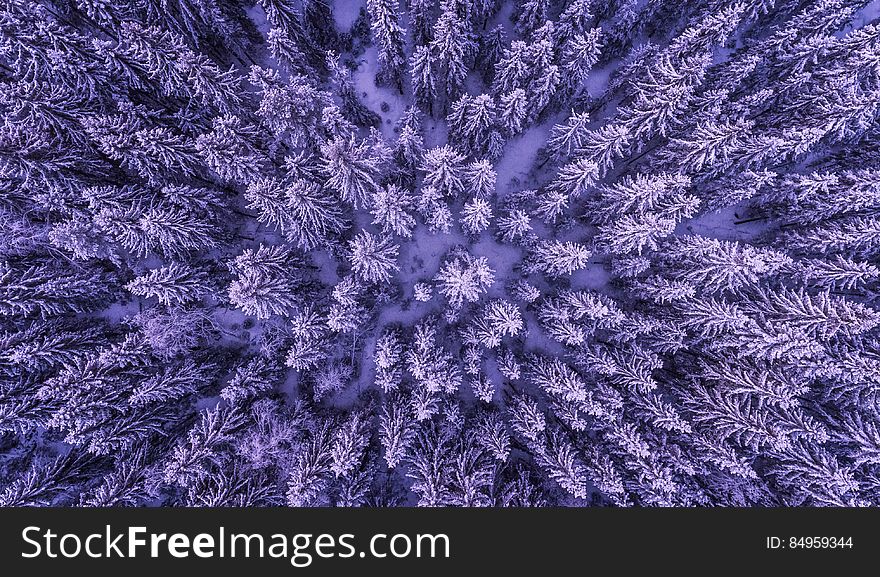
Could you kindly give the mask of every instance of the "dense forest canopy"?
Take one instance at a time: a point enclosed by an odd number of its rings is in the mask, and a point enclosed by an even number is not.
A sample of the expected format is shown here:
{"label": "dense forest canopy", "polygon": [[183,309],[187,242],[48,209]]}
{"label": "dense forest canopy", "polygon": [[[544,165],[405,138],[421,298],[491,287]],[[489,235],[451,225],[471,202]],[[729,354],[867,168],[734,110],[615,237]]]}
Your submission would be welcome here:
{"label": "dense forest canopy", "polygon": [[880,505],[880,0],[845,0],[257,0],[1,0],[0,22],[0,505],[336,506],[825,506]]}

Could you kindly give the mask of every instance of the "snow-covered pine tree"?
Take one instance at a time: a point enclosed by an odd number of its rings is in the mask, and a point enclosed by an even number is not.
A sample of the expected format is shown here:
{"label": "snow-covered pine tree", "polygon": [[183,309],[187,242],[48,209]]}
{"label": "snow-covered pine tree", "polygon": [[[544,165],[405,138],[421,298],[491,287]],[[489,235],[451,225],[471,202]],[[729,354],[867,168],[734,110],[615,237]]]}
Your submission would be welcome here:
{"label": "snow-covered pine tree", "polygon": [[443,264],[435,279],[441,292],[453,308],[458,308],[466,302],[476,302],[480,297],[495,281],[494,272],[488,265],[488,260],[484,257],[475,257],[465,252],[451,254],[450,258]]}
{"label": "snow-covered pine tree", "polygon": [[440,15],[434,25],[433,38],[429,46],[434,59],[437,73],[441,80],[445,108],[458,97],[477,50],[477,46],[467,21],[456,11],[456,0],[441,0]]}
{"label": "snow-covered pine tree", "polygon": [[397,258],[399,247],[391,241],[389,237],[383,237],[366,232],[360,232],[350,243],[352,270],[366,282],[387,282],[398,269]]}
{"label": "snow-covered pine tree", "polygon": [[406,0],[408,11],[410,32],[411,30],[414,45],[418,47],[427,45],[431,42],[433,35],[432,25],[435,19],[434,10],[436,6],[435,0]]}
{"label": "snow-covered pine tree", "polygon": [[462,209],[461,216],[461,224],[462,230],[471,235],[477,235],[488,228],[490,224],[492,216],[492,212],[491,205],[484,198],[475,198],[466,202]]}
{"label": "snow-covered pine tree", "polygon": [[173,263],[167,266],[152,270],[128,283],[126,287],[132,294],[146,298],[155,298],[162,304],[168,305],[185,304],[196,301],[208,292],[210,287],[207,274],[204,270],[184,263]]}
{"label": "snow-covered pine tree", "polygon": [[406,32],[399,24],[398,16],[399,6],[399,0],[368,0],[367,7],[371,17],[371,27],[373,36],[379,46],[378,60],[380,69],[377,75],[377,81],[393,86],[403,93],[403,83],[402,79],[406,62],[404,43]]}
{"label": "snow-covered pine tree", "polygon": [[424,178],[425,186],[434,188],[444,196],[450,198],[455,198],[464,191],[464,184],[466,165],[464,164],[465,156],[460,153],[453,147],[449,145],[429,149],[425,152],[420,170],[426,173]]}
{"label": "snow-covered pine tree", "polygon": [[586,246],[568,241],[566,242],[555,240],[553,241],[543,241],[536,246],[533,257],[525,266],[529,271],[542,272],[552,277],[558,277],[571,274],[576,271],[586,268],[589,259],[592,253]]}
{"label": "snow-covered pine tree", "polygon": [[380,180],[390,156],[390,151],[380,143],[367,140],[357,141],[352,137],[347,139],[338,137],[321,146],[322,169],[327,179],[327,185],[338,194],[341,199],[359,208],[367,204],[371,196],[380,185]]}
{"label": "snow-covered pine tree", "polygon": [[415,219],[409,211],[415,209],[415,203],[412,195],[406,190],[394,184],[388,184],[374,192],[369,209],[374,218],[373,224],[381,226],[384,234],[394,234],[407,238],[411,237],[415,226]]}
{"label": "snow-covered pine tree", "polygon": [[411,84],[413,93],[418,104],[431,115],[433,115],[433,107],[436,96],[435,57],[429,46],[422,45],[417,47],[410,59],[410,64]]}
{"label": "snow-covered pine tree", "polygon": [[496,123],[496,114],[494,101],[489,95],[483,94],[473,97],[465,94],[452,104],[447,120],[450,131],[450,136],[470,155],[480,156],[486,152],[490,141],[489,136]]}
{"label": "snow-covered pine tree", "polygon": [[526,92],[520,88],[514,88],[512,91],[501,94],[499,101],[498,120],[499,124],[508,136],[514,136],[521,132],[526,126],[527,112],[527,101]]}
{"label": "snow-covered pine tree", "polygon": [[229,267],[235,278],[230,285],[228,291],[230,301],[249,315],[267,319],[270,315],[285,315],[300,303],[301,299],[297,294],[298,285],[302,279],[302,263],[298,257],[283,247],[260,245],[256,250],[248,249],[228,263]]}

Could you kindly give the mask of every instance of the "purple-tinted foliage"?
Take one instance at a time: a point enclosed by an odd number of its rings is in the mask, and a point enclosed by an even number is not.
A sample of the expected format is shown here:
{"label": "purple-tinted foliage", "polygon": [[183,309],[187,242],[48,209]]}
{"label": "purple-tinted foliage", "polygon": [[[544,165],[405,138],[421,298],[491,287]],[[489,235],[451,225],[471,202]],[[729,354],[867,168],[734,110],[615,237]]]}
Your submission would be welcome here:
{"label": "purple-tinted foliage", "polygon": [[341,29],[352,3],[280,0],[156,3],[30,0],[0,6],[0,505],[153,506],[880,506],[880,30],[876,1],[779,2],[471,0],[367,0],[350,29]]}

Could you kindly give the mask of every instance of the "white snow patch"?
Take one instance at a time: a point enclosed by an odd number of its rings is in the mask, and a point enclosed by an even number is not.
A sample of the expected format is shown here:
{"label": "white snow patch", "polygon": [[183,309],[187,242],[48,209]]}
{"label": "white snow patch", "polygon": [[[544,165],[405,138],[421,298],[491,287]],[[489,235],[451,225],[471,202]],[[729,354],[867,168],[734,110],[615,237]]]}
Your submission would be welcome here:
{"label": "white snow patch", "polygon": [[337,271],[339,263],[327,250],[314,250],[309,252],[309,257],[313,265],[318,268],[318,279],[324,286],[334,286],[339,282],[340,278]]}
{"label": "white snow patch", "polygon": [[196,411],[204,411],[208,409],[212,409],[220,405],[223,401],[221,397],[217,395],[218,396],[202,397],[196,400],[195,407]]}
{"label": "white snow patch", "polygon": [[618,68],[618,63],[615,62],[603,67],[591,70],[584,84],[589,94],[594,98],[599,98],[604,95],[608,87],[610,76]]}
{"label": "white snow patch", "polygon": [[575,272],[570,276],[571,288],[575,290],[594,290],[602,292],[607,290],[607,285],[611,278],[610,272],[606,270],[601,263],[589,262],[587,268]]}
{"label": "white snow patch", "polygon": [[423,128],[423,137],[425,148],[428,149],[441,146],[448,143],[448,127],[445,120],[441,120],[425,117]]}
{"label": "white snow patch", "polygon": [[258,30],[263,36],[267,35],[271,27],[270,23],[268,22],[266,13],[259,4],[254,4],[254,5],[246,8],[245,13],[252,21]]}
{"label": "white snow patch", "polygon": [[117,324],[123,320],[132,317],[143,310],[141,299],[133,299],[126,302],[114,302],[100,312],[100,316],[104,318],[112,324]]}
{"label": "white snow patch", "polygon": [[358,17],[361,8],[365,8],[365,2],[362,0],[334,0],[332,8],[333,16],[338,29],[348,32]]}
{"label": "white snow patch", "polygon": [[467,245],[467,240],[459,233],[454,230],[449,233],[431,233],[425,225],[419,224],[414,231],[413,237],[402,244],[398,261],[400,269],[397,277],[408,296],[412,296],[412,286],[418,282],[428,282],[439,271],[441,258],[453,247],[460,244]]}
{"label": "white snow patch", "polygon": [[740,222],[748,219],[743,216],[745,212],[745,203],[739,203],[713,212],[709,212],[698,216],[690,220],[681,222],[674,233],[678,235],[687,234],[696,234],[707,237],[723,240],[748,242],[752,240],[763,232],[766,228],[766,221],[760,220],[745,222]]}
{"label": "white snow patch", "polygon": [[285,396],[289,404],[292,404],[302,397],[299,391],[299,383],[301,379],[299,372],[289,368],[285,376],[285,380],[279,386],[280,390]]}
{"label": "white snow patch", "polygon": [[[407,103],[403,97],[398,91],[387,87],[376,87],[375,78],[378,67],[377,62],[377,51],[375,47],[369,47],[362,56],[358,68],[353,74],[354,83],[361,101],[371,110],[377,113],[382,118],[381,130],[384,137],[393,141],[398,137],[394,132],[394,127],[407,108]],[[387,105],[387,111],[382,110],[383,104]]]}
{"label": "white snow patch", "polygon": [[476,256],[486,257],[489,262],[489,266],[495,271],[495,282],[487,291],[490,297],[500,298],[505,296],[504,286],[510,280],[519,277],[512,272],[514,268],[522,259],[522,250],[516,246],[499,243],[491,234],[485,233],[479,241],[471,245],[469,252]]}
{"label": "white snow patch", "polygon": [[521,183],[529,176],[539,149],[545,145],[550,131],[553,125],[560,121],[564,114],[558,114],[540,125],[534,126],[508,141],[505,147],[503,156],[494,168],[497,174],[497,188],[500,198],[507,193],[511,180],[515,179]]}
{"label": "white snow patch", "polygon": [[511,38],[515,34],[512,16],[515,6],[515,2],[503,2],[498,11],[490,20],[486,26],[486,31],[491,30],[500,24],[503,26],[506,36],[506,44],[509,46]]}
{"label": "white snow patch", "polygon": [[857,29],[867,25],[877,18],[880,18],[880,0],[873,0],[854,14],[852,21],[853,28]]}

